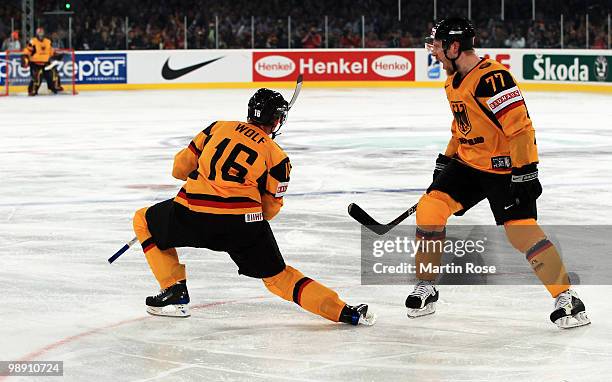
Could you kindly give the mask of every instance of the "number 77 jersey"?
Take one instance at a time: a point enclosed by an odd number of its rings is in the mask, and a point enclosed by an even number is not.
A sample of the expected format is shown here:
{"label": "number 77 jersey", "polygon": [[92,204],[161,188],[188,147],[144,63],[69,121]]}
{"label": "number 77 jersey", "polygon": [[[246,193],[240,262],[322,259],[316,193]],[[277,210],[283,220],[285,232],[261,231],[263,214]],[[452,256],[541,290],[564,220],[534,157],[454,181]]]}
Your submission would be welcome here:
{"label": "number 77 jersey", "polygon": [[512,167],[520,167],[538,161],[537,149],[535,141],[535,132],[524,101],[522,93],[509,71],[495,60],[483,59],[468,73],[462,79],[457,73],[447,78],[445,89],[454,119],[451,128],[453,136],[446,151],[447,156],[457,154],[460,160],[473,167],[483,171],[495,173],[509,173]]}
{"label": "number 77 jersey", "polygon": [[283,197],[288,185],[291,167],[288,156],[266,133],[257,126],[245,122],[231,121],[216,121],[194,137],[189,146],[177,153],[174,160],[173,177],[187,181],[174,200],[178,203],[195,212],[216,214],[247,215],[249,219],[256,219],[261,216],[268,220],[272,219],[279,211],[283,204]]}

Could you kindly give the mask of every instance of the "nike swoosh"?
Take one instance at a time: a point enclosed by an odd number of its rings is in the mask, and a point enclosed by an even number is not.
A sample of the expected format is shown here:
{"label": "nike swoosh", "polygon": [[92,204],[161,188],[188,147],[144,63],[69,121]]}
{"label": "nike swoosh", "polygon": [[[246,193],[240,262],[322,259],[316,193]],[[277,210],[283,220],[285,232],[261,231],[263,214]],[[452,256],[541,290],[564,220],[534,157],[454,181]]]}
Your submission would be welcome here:
{"label": "nike swoosh", "polygon": [[169,57],[166,61],[162,69],[161,73],[163,78],[167,80],[173,80],[183,76],[202,67],[212,63],[222,58],[223,56],[217,58],[200,63],[179,69],[171,69],[169,66]]}

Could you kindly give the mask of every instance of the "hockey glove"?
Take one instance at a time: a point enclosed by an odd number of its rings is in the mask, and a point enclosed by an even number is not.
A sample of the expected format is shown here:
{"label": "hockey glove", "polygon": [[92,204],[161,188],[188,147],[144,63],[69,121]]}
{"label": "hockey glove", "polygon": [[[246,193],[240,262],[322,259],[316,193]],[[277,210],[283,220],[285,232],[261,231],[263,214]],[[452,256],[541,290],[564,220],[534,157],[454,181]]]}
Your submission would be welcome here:
{"label": "hockey glove", "polygon": [[532,163],[519,168],[512,168],[510,188],[509,191],[509,199],[506,203],[506,209],[522,204],[527,204],[537,199],[542,194],[542,188],[538,178],[537,163]]}
{"label": "hockey glove", "polygon": [[21,58],[21,67],[26,68],[29,66],[30,61],[28,56],[24,55],[22,55]]}
{"label": "hockey glove", "polygon": [[452,159],[449,157],[442,154],[439,154],[437,160],[436,158],[436,162],[435,169],[433,174],[433,178],[434,182],[435,180],[438,176],[444,169],[448,163],[450,163]]}

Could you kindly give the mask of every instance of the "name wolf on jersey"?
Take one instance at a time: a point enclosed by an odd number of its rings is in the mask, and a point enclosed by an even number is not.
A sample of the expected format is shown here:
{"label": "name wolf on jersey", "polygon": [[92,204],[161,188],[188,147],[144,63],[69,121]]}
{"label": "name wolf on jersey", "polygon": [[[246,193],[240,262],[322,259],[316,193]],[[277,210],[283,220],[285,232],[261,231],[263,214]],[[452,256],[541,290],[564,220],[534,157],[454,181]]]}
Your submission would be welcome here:
{"label": "name wolf on jersey", "polygon": [[253,141],[259,144],[265,142],[265,138],[258,132],[252,128],[248,128],[248,127],[242,124],[238,124],[237,128],[236,126],[236,131],[242,133]]}

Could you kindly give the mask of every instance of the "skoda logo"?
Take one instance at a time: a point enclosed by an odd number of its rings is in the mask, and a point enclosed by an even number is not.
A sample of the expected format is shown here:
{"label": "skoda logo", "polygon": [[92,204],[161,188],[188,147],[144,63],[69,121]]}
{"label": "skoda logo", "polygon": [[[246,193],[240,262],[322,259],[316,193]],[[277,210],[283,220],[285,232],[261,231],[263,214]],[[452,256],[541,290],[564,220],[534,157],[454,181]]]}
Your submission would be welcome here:
{"label": "skoda logo", "polygon": [[607,58],[603,56],[599,56],[595,59],[594,66],[595,78],[599,81],[606,81],[608,76],[608,65]]}

